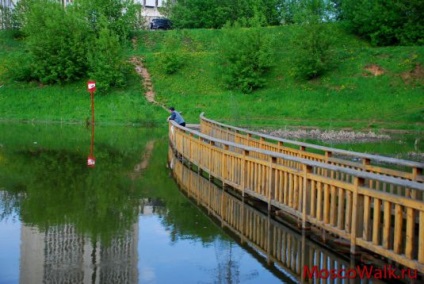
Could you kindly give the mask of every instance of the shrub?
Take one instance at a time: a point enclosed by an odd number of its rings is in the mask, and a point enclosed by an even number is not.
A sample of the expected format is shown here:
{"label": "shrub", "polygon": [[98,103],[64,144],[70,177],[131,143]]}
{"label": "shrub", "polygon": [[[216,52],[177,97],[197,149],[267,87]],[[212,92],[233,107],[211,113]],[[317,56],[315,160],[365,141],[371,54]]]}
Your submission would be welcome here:
{"label": "shrub", "polygon": [[319,23],[310,23],[304,25],[296,34],[293,41],[294,46],[292,62],[292,70],[295,77],[298,78],[307,80],[316,78],[322,75],[332,67],[332,57],[330,51],[330,47],[333,40],[332,40],[329,28],[325,24]]}
{"label": "shrub", "polygon": [[96,80],[96,86],[101,93],[107,92],[110,87],[121,87],[125,85],[126,79],[125,81],[126,75],[129,71],[129,67],[124,61],[118,35],[115,35],[112,31],[107,28],[102,28],[99,33],[99,37],[93,41],[94,46],[90,51],[88,56],[89,68],[90,68],[88,73],[91,79]]}
{"label": "shrub", "polygon": [[227,88],[239,90],[245,93],[250,93],[255,90],[264,86],[265,82],[264,76],[270,69],[274,60],[273,59],[272,44],[271,39],[260,27],[258,18],[250,28],[242,28],[240,22],[238,22],[231,26],[227,25],[223,30],[224,35],[221,42],[219,43],[220,49],[217,55],[217,60],[220,67],[220,76]]}
{"label": "shrub", "polygon": [[166,74],[173,74],[180,70],[181,68],[184,64],[184,59],[180,52],[164,52],[160,54],[159,55],[159,63]]}
{"label": "shrub", "polygon": [[190,48],[183,45],[185,36],[184,33],[167,32],[164,37],[164,42],[162,48],[162,52],[158,55],[159,59],[159,63],[164,73],[169,74],[173,74],[179,71],[184,65],[185,61],[185,56],[183,55],[184,49]]}
{"label": "shrub", "polygon": [[[86,41],[88,34],[87,25],[71,10],[66,10],[59,4],[48,1],[30,2],[30,9],[25,15],[23,31],[26,36],[25,40],[29,51],[28,57],[29,63],[33,69],[32,76],[43,83],[49,84],[75,81],[84,77],[87,69],[86,54],[87,50]],[[33,78],[25,78],[29,80]]]}

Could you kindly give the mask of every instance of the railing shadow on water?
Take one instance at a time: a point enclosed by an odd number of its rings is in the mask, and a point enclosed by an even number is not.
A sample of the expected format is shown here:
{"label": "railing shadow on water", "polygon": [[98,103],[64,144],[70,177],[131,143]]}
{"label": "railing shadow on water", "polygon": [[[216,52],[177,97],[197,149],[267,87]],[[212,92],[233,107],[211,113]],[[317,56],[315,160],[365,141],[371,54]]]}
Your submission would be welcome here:
{"label": "railing shadow on water", "polygon": [[[248,200],[231,190],[223,190],[219,183],[202,173],[202,171],[175,154],[170,146],[168,156],[169,164],[175,179],[183,193],[211,216],[214,221],[229,232],[232,237],[273,273],[285,282],[304,283],[391,283],[392,279],[381,263],[380,269],[376,264],[367,264],[350,255],[346,249],[333,250],[320,244],[312,239],[305,231],[300,231],[268,214],[266,210],[262,211],[250,205]],[[409,275],[410,279],[419,278],[419,274]],[[412,283],[408,281],[403,283]]]}

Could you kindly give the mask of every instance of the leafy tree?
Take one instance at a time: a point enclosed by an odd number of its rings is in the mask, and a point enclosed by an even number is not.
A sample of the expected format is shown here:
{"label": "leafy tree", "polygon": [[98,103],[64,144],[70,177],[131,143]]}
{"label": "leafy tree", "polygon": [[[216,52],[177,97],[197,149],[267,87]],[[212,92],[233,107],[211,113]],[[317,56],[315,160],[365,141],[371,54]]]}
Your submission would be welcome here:
{"label": "leafy tree", "polygon": [[296,46],[292,59],[293,71],[293,75],[298,78],[307,80],[316,78],[322,75],[332,67],[332,57],[330,53],[330,48],[332,40],[329,31],[329,27],[324,24],[310,23],[299,30],[294,39],[294,46]]}
{"label": "leafy tree", "polygon": [[292,70],[295,77],[308,80],[316,78],[324,74],[332,65],[332,57],[330,53],[330,49],[332,41],[330,26],[326,25],[325,22],[329,20],[330,15],[328,13],[327,2],[320,0],[312,0],[310,1],[305,1],[303,8],[298,11],[295,17],[300,24],[293,41],[295,47],[292,59]]}
{"label": "leafy tree", "polygon": [[344,0],[342,3],[342,13],[343,19],[347,20],[352,32],[369,40],[375,45],[382,46],[401,44],[406,45],[417,44],[424,45],[424,1],[418,0]]}
{"label": "leafy tree", "polygon": [[17,60],[12,65],[16,67],[11,73],[15,79],[26,80],[36,80],[46,84],[63,83],[75,81],[89,77],[97,80],[99,91],[106,91],[111,87],[123,85],[128,71],[123,59],[123,46],[127,43],[133,27],[137,24],[136,7],[131,0],[77,0],[65,8],[60,3],[50,0],[22,0],[16,11],[16,15],[25,37],[25,41],[28,47],[28,53],[23,56],[26,60],[24,65],[21,60]]}
{"label": "leafy tree", "polygon": [[246,21],[251,24],[250,28],[243,28],[239,21],[232,25],[228,25],[223,29],[224,35],[223,40],[219,43],[220,47],[217,58],[221,73],[222,79],[226,86],[230,89],[236,89],[245,93],[249,93],[264,86],[265,82],[264,75],[270,70],[273,61],[272,44],[271,38],[264,33],[260,28],[261,19],[257,17],[252,20]]}
{"label": "leafy tree", "polygon": [[228,22],[234,23],[236,21],[242,18],[253,18],[258,11],[265,16],[267,25],[275,25],[280,23],[278,9],[278,3],[282,0],[223,0],[219,1],[211,0],[188,0],[184,1],[167,1],[164,10],[164,14],[168,16],[172,21],[175,28],[221,28]]}
{"label": "leafy tree", "polygon": [[87,48],[86,41],[89,31],[87,24],[72,10],[66,10],[62,8],[60,4],[49,1],[37,1],[27,2],[29,11],[22,16],[23,31],[26,36],[26,41],[29,53],[29,59],[28,63],[33,71],[30,79],[35,79],[47,84],[75,81],[84,77],[87,68],[86,57]]}
{"label": "leafy tree", "polygon": [[133,29],[139,27],[137,16],[139,6],[134,4],[134,1],[130,0],[76,0],[74,3],[74,8],[78,9],[89,23],[92,29],[98,34],[105,26],[115,34],[118,35],[121,43],[125,43],[129,38]]}
{"label": "leafy tree", "polygon": [[93,41],[93,45],[88,54],[89,69],[88,76],[96,81],[96,86],[100,92],[106,92],[111,87],[120,87],[125,85],[125,76],[129,71],[129,66],[124,62],[122,49],[119,43],[119,37],[112,31],[105,27],[99,31],[99,36]]}
{"label": "leafy tree", "polygon": [[185,62],[184,47],[181,43],[183,41],[182,37],[185,35],[178,33],[179,34],[173,33],[167,33],[164,38],[164,42],[161,53],[158,55],[159,59],[159,63],[165,73],[170,75],[175,73],[183,67]]}
{"label": "leafy tree", "polygon": [[0,29],[9,29],[13,28],[14,24],[13,17],[12,8],[0,4]]}

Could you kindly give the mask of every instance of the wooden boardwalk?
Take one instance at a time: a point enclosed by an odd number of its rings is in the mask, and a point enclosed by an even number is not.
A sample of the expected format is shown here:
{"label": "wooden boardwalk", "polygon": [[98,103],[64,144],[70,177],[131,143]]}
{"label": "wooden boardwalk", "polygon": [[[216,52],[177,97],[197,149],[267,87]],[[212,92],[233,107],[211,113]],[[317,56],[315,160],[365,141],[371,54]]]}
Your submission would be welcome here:
{"label": "wooden boardwalk", "polygon": [[[249,252],[262,263],[268,267],[286,283],[304,283],[311,282],[304,268],[311,268],[316,267],[320,270],[343,270],[356,269],[358,263],[353,259],[342,257],[343,251],[341,249],[336,253],[320,245],[308,238],[305,232],[301,233],[275,220],[268,214],[264,213],[228,192],[223,190],[203,176],[184,165],[178,159],[174,159],[175,163],[173,168],[174,176],[178,184],[187,197],[195,201],[197,205],[202,207],[217,221],[219,225],[231,231],[233,235],[237,236],[237,241],[245,247],[250,247]],[[375,283],[369,279],[363,279],[354,283]],[[170,151],[170,159],[173,159],[173,153]]]}
{"label": "wooden boardwalk", "polygon": [[[369,250],[384,257],[389,261],[424,272],[424,207],[423,194],[424,188],[422,172],[424,165],[420,163],[346,151],[276,138],[221,124],[207,119],[202,114],[200,126],[201,131],[180,127],[173,122],[169,122],[169,131],[170,147],[174,155],[190,163],[200,172],[221,183],[223,187],[230,187],[244,196],[248,196],[266,203],[269,211],[289,216],[297,221],[302,229],[325,233],[333,237],[341,239],[348,243],[352,254],[364,249]],[[298,146],[298,150],[286,144]]]}

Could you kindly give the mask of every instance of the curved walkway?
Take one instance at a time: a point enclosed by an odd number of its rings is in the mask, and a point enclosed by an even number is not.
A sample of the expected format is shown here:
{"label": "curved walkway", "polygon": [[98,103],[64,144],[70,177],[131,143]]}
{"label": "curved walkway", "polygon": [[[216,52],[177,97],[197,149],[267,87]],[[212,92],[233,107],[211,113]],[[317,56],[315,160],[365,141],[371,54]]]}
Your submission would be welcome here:
{"label": "curved walkway", "polygon": [[[170,150],[175,154],[170,157],[170,166],[175,157],[192,165],[201,174],[220,183],[224,189],[231,188],[244,197],[252,198],[261,202],[268,207],[269,212],[295,220],[298,225],[319,235],[324,233],[339,239],[349,245],[351,254],[355,254],[362,250],[371,251],[386,259],[386,263],[394,262],[424,273],[424,202],[421,198],[424,191],[424,185],[421,181],[421,165],[412,165],[415,170],[409,178],[395,172],[392,176],[390,171],[382,173],[371,172],[368,163],[371,157],[365,157],[365,170],[350,168],[343,164],[335,164],[333,160],[329,163],[315,155],[310,158],[305,157],[304,145],[293,155],[281,149],[274,150],[271,144],[260,138],[256,141],[249,139],[251,134],[243,136],[224,129],[214,128],[206,131],[203,118],[200,132],[180,126],[173,121],[169,123]],[[326,152],[325,158],[330,159],[335,150]],[[394,188],[393,193],[388,189]]]}

